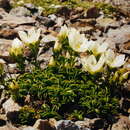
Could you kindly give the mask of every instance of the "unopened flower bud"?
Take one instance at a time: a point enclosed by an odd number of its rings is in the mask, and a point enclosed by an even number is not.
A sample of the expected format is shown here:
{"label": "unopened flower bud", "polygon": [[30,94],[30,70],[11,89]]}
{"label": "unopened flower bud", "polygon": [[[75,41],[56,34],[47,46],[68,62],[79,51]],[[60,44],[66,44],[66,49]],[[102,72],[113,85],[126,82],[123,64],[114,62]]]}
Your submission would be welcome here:
{"label": "unopened flower bud", "polygon": [[55,66],[55,63],[56,65],[53,55],[50,59],[49,64],[49,66]]}
{"label": "unopened flower bud", "polygon": [[70,54],[67,50],[66,54],[66,58],[68,58],[69,60],[70,56]]}
{"label": "unopened flower bud", "polygon": [[60,51],[60,50],[62,46],[61,47],[61,43],[58,42],[60,41],[56,41],[54,47],[54,51]]}

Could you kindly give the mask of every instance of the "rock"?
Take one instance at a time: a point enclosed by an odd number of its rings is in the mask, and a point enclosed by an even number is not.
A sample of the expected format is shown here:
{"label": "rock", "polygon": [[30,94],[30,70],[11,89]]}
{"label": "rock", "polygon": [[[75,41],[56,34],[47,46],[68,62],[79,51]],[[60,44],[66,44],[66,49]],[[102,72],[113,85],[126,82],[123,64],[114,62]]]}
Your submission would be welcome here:
{"label": "rock", "polygon": [[96,130],[101,129],[104,127],[104,123],[103,119],[99,118],[95,118],[93,119],[86,119],[83,121],[76,121],[75,124],[81,127],[81,129],[89,128],[92,129]]}
{"label": "rock", "polygon": [[126,15],[130,16],[130,4],[129,0],[91,0],[94,2],[102,2],[113,5],[114,6],[117,8],[118,8],[118,11],[120,8],[120,12],[121,12]]}
{"label": "rock", "polygon": [[[48,50],[46,50],[45,47],[42,51],[41,49],[41,54],[39,55],[37,59],[40,63],[40,67],[43,69],[46,68],[46,67],[48,64],[53,53],[52,50],[52,48]],[[42,54],[42,52],[43,52],[43,53]]]}
{"label": "rock", "polygon": [[130,41],[126,42],[124,45],[124,49],[126,50],[130,50]]}
{"label": "rock", "polygon": [[[125,112],[127,113],[129,111],[130,105],[130,99],[126,98],[123,98],[122,100],[121,109]],[[124,96],[126,96],[125,94]]]}
{"label": "rock", "polygon": [[105,31],[106,31],[110,28],[114,28],[114,29],[121,26],[121,23],[120,22],[110,18],[99,18],[96,20],[97,22],[96,26],[101,29]]}
{"label": "rock", "polygon": [[89,8],[87,11],[87,18],[97,18],[100,14],[99,15],[100,10],[96,7],[91,7],[93,8]]}
{"label": "rock", "polygon": [[80,130],[79,126],[78,126],[73,122],[69,120],[61,120],[57,122],[56,126],[57,130]]}
{"label": "rock", "polygon": [[71,15],[75,15],[77,14],[84,15],[82,13],[84,12],[84,8],[82,7],[76,7],[75,9],[71,10]]}
{"label": "rock", "polygon": [[7,9],[7,10],[11,8],[11,6],[9,0],[0,0],[0,9],[1,7],[6,9]]}
{"label": "rock", "polygon": [[35,10],[36,8],[36,6],[30,3],[26,3],[25,5],[24,3],[24,7],[30,10]]}
{"label": "rock", "polygon": [[84,27],[79,27],[78,29],[81,33],[86,34],[90,34],[91,36],[93,31],[94,32],[95,31],[93,27],[91,26],[88,26]]}
{"label": "rock", "polygon": [[69,18],[71,11],[68,7],[64,6],[65,7],[61,7],[58,9],[56,14],[59,16],[63,16],[62,17],[64,16],[65,18]]}
{"label": "rock", "polygon": [[56,24],[55,21],[54,21],[51,19],[47,17],[44,17],[40,16],[36,19],[38,19],[40,23],[44,25],[44,26],[48,28],[54,26]]}
{"label": "rock", "polygon": [[19,25],[31,25],[35,23],[36,22],[34,18],[30,17],[26,17],[22,16],[23,17],[14,16],[9,14],[5,14],[2,20],[0,20],[0,26],[4,25],[5,24],[11,27],[12,28],[13,28]]}
{"label": "rock", "polygon": [[6,125],[6,121],[0,118],[0,127]]}
{"label": "rock", "polygon": [[130,16],[130,1],[128,0],[113,0],[112,2],[112,6],[113,5],[119,8],[122,13],[126,15]]}
{"label": "rock", "polygon": [[126,43],[121,45],[120,48],[120,52],[130,55],[130,41],[126,42]]}
{"label": "rock", "polygon": [[[0,108],[2,108],[3,103],[8,99],[8,95],[7,97],[6,92],[7,91],[3,90],[1,95],[0,98]],[[2,112],[1,111],[1,113],[2,113]]]}
{"label": "rock", "polygon": [[9,126],[5,125],[7,126],[0,127],[0,130],[19,130],[19,129],[13,126]]}
{"label": "rock", "polygon": [[4,29],[0,30],[0,38],[13,39],[17,37],[18,36],[17,32],[13,29]]}
{"label": "rock", "polygon": [[1,19],[4,19],[2,18],[8,14],[3,8],[0,8],[0,13]]}
{"label": "rock", "polygon": [[22,129],[23,130],[39,130],[30,126],[24,126],[26,127],[21,127],[20,130]]}
{"label": "rock", "polygon": [[53,125],[55,124],[52,124],[47,120],[38,119],[34,125],[33,128],[41,130],[56,130],[55,126]]}
{"label": "rock", "polygon": [[0,63],[2,64],[6,64],[5,60],[0,58]]}
{"label": "rock", "polygon": [[18,119],[19,111],[21,108],[18,104],[14,102],[12,98],[10,97],[6,102],[2,104],[2,106],[4,110],[8,120],[12,122],[10,123],[14,123],[17,124],[18,123]]}
{"label": "rock", "polygon": [[51,20],[56,21],[57,17],[55,14],[52,14],[47,17],[51,19]]}
{"label": "rock", "polygon": [[13,61],[10,56],[9,53],[9,49],[11,46],[12,40],[0,39],[0,58],[4,59],[6,62],[10,63],[14,62]]}
{"label": "rock", "polygon": [[57,38],[51,35],[48,35],[44,36],[42,40],[41,41],[41,42],[46,43],[52,42],[56,41]]}
{"label": "rock", "polygon": [[110,46],[110,47],[115,48],[116,45],[120,45],[125,43],[129,41],[130,39],[130,25],[125,25],[120,28],[116,29],[109,29],[108,33],[106,35],[107,38],[106,38],[105,42],[108,42]]}
{"label": "rock", "polygon": [[16,74],[18,71],[17,64],[15,63],[13,64],[8,64],[8,72],[11,74]]}
{"label": "rock", "polygon": [[75,124],[81,127],[79,128],[81,129],[85,130],[83,129],[88,129],[89,127],[89,122],[85,121],[76,121]]}
{"label": "rock", "polygon": [[4,102],[2,106],[5,111],[6,114],[10,112],[19,111],[21,108],[17,103],[16,104],[12,98],[11,96],[5,103]]}
{"label": "rock", "polygon": [[20,17],[21,16],[30,16],[31,14],[31,13],[27,8],[21,7],[16,7],[18,8],[13,8],[10,12],[9,14],[11,15]]}
{"label": "rock", "polygon": [[56,25],[60,27],[63,25],[65,20],[61,17],[58,17],[56,22],[57,24]]}
{"label": "rock", "polygon": [[130,121],[128,117],[124,116],[120,116],[118,121],[116,122],[118,123],[114,123],[111,129],[112,130],[129,130],[130,128]]}
{"label": "rock", "polygon": [[76,28],[80,28],[81,27],[85,28],[89,27],[94,28],[94,27],[96,23],[97,22],[93,19],[78,19],[78,20],[74,22],[71,24],[69,25]]}
{"label": "rock", "polygon": [[30,11],[31,15],[36,17],[41,16],[44,10],[43,8],[39,6],[40,7],[37,7],[34,5],[30,3],[26,3],[25,5],[24,3],[24,6],[26,9]]}

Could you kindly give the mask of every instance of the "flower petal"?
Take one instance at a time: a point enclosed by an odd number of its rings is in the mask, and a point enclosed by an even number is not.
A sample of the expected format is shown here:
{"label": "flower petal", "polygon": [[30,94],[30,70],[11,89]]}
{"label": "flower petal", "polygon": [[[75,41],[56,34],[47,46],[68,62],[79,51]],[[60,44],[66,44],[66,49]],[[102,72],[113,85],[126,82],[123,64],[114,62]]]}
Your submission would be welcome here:
{"label": "flower petal", "polygon": [[28,38],[27,33],[23,31],[19,31],[18,33],[21,40],[25,43],[29,42],[28,41]]}
{"label": "flower petal", "polygon": [[12,43],[12,48],[19,48],[23,46],[23,43],[17,38],[15,38]]}
{"label": "flower petal", "polygon": [[121,67],[125,62],[125,55],[122,54],[117,56],[116,57],[112,63],[111,66],[113,68],[117,67]]}
{"label": "flower petal", "polygon": [[106,64],[110,66],[114,59],[115,58],[115,54],[113,50],[109,49],[105,52],[106,60]]}

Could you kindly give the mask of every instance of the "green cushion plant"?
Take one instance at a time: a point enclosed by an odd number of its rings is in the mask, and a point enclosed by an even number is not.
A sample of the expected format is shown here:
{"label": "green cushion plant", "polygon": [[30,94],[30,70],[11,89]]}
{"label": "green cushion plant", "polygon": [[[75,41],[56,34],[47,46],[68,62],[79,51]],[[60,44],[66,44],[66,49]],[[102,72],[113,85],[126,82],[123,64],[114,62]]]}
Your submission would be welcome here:
{"label": "green cushion plant", "polygon": [[[53,56],[50,61],[47,67],[43,70],[38,66],[34,67],[30,72],[25,72],[25,70],[20,70],[24,72],[16,78],[18,79],[13,79],[13,81],[9,86],[9,90],[14,100],[23,106],[19,113],[19,124],[32,124],[32,120],[34,121],[39,118],[44,119],[50,118],[61,119],[81,120],[85,117],[91,116],[92,117],[101,117],[106,119],[111,116],[115,115],[120,111],[119,101],[121,97],[120,90],[123,85],[122,81],[128,77],[128,72],[123,69],[117,69],[125,63],[124,59],[124,55],[120,55],[116,56],[114,52],[110,50],[106,43],[100,44],[93,41],[88,41],[83,34],[80,34],[77,30],[73,28],[69,29],[65,26],[63,26],[57,38],[58,39],[55,43],[53,52]],[[22,49],[24,52],[24,47],[27,45],[31,50],[31,46],[26,43]],[[100,63],[101,57],[103,57],[102,60],[103,63]],[[38,52],[36,50],[35,58]],[[112,53],[111,57],[107,57]],[[82,57],[81,55],[88,55]],[[118,58],[122,58],[120,59],[118,63]],[[118,64],[114,62],[117,60]],[[25,60],[29,60],[26,57]],[[32,58],[33,62],[35,60]],[[15,51],[14,53],[16,58]],[[20,63],[16,61],[18,64]],[[30,61],[32,63],[35,65],[34,63]]]}

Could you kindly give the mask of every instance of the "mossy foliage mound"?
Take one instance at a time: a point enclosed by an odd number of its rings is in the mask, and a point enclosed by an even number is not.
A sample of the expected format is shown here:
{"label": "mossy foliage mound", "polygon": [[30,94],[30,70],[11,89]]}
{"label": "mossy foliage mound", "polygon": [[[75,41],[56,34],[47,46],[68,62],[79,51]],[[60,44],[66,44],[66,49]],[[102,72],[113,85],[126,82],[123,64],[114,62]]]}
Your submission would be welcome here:
{"label": "mossy foliage mound", "polygon": [[[117,95],[116,89],[114,84],[110,84],[102,79],[101,80],[99,75],[93,76],[91,76],[77,68],[53,67],[49,67],[44,70],[35,70],[31,73],[26,73],[17,78],[17,83],[19,84],[19,88],[12,90],[12,95],[15,100],[23,105],[27,105],[26,107],[21,110],[21,113],[19,117],[22,124],[29,122],[30,118],[34,118],[35,119],[40,118],[44,119],[54,117],[52,118],[61,119],[67,119],[78,120],[84,119],[82,118],[91,114],[96,117],[100,116],[101,117],[107,117],[108,115],[112,115],[117,113],[118,107],[119,107],[118,102],[119,97],[115,96]],[[26,100],[29,94],[30,98],[28,103]],[[25,116],[21,116],[21,115],[25,115]],[[28,115],[28,118],[26,117]],[[32,111],[33,108],[33,113]]]}

